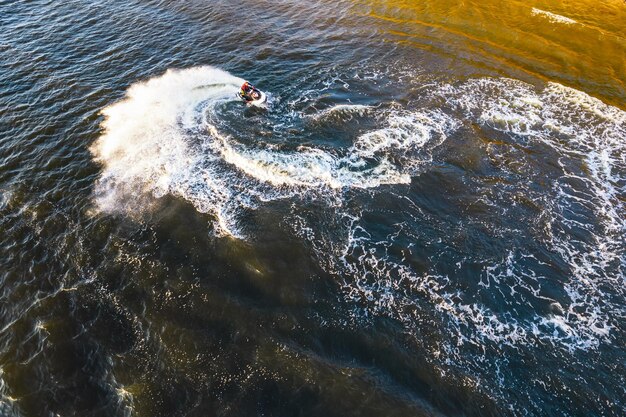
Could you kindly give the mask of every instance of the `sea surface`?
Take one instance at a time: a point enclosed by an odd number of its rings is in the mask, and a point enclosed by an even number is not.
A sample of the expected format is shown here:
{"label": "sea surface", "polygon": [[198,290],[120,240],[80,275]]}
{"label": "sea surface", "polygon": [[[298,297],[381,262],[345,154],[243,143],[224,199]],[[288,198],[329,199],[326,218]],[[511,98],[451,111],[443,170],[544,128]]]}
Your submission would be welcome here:
{"label": "sea surface", "polygon": [[[374,416],[625,416],[626,410],[626,5],[622,0],[527,1],[473,0],[307,0],[0,0],[0,417],[115,416]],[[266,107],[247,107],[234,97],[244,79],[269,94]]]}

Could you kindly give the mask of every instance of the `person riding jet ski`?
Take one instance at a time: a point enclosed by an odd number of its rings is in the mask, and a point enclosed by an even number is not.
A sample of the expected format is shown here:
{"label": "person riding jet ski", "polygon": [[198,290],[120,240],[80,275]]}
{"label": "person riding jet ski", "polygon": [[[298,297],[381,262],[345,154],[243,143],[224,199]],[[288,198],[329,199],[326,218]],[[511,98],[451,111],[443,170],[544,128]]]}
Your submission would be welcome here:
{"label": "person riding jet ski", "polygon": [[266,96],[262,92],[252,85],[246,81],[242,86],[238,94],[240,98],[241,98],[248,103],[259,102],[263,102]]}

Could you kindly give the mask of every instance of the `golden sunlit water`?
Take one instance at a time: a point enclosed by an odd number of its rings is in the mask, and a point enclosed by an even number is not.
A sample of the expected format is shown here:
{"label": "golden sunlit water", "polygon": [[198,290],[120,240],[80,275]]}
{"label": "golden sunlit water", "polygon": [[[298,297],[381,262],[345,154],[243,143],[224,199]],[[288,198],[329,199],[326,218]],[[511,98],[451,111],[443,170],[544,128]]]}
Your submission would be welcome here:
{"label": "golden sunlit water", "polygon": [[368,2],[372,10],[367,14],[375,19],[383,37],[390,42],[404,43],[452,57],[450,72],[455,73],[454,64],[458,61],[467,61],[474,65],[486,67],[506,76],[521,77],[527,76],[554,81],[582,90],[607,102],[626,109],[626,7],[622,0],[592,1],[521,1],[475,0],[455,1],[451,0],[433,1],[389,0]]}

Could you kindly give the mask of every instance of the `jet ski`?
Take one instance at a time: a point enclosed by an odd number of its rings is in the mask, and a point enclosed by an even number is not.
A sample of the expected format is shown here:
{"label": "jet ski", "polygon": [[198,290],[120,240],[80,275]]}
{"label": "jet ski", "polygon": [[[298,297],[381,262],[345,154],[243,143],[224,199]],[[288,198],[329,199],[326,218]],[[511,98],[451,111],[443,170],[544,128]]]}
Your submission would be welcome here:
{"label": "jet ski", "polygon": [[263,104],[266,102],[267,98],[266,94],[261,91],[246,81],[242,86],[238,94],[238,97],[245,101],[247,105],[253,105],[258,106]]}

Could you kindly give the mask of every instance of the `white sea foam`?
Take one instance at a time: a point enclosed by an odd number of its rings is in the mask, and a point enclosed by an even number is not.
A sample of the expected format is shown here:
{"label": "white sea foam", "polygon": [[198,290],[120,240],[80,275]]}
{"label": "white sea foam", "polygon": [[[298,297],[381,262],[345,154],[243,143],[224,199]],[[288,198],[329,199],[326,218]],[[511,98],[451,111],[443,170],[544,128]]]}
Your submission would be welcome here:
{"label": "white sea foam", "polygon": [[[370,239],[364,225],[358,217],[350,216],[348,237],[344,246],[335,247],[336,256],[343,261],[331,268],[344,278],[347,297],[364,306],[365,314],[390,316],[400,320],[410,328],[417,320],[416,305],[426,298],[435,309],[443,314],[457,345],[494,343],[500,345],[536,344],[540,339],[571,350],[596,348],[602,342],[611,343],[617,310],[623,312],[623,305],[616,304],[624,293],[626,211],[624,205],[626,178],[626,113],[579,91],[552,82],[539,90],[528,84],[510,79],[475,79],[455,86],[443,85],[432,95],[442,98],[467,120],[511,136],[513,141],[525,146],[541,142],[557,152],[562,175],[554,181],[550,195],[542,195],[542,212],[538,217],[546,221],[547,246],[551,252],[559,254],[568,267],[568,279],[558,284],[568,299],[558,303],[544,296],[544,286],[552,278],[540,274],[542,262],[523,250],[511,251],[506,258],[485,264],[477,292],[461,296],[450,278],[436,272],[416,274],[408,264],[386,255],[398,235],[403,235],[405,227],[399,224],[397,232],[384,239]],[[501,293],[504,302],[511,306],[510,312],[497,312],[480,300],[482,291],[489,298]],[[519,189],[530,197],[532,192],[533,173],[528,171],[520,175]],[[534,305],[556,305],[553,312],[541,310],[517,316],[515,310],[523,305],[525,309]],[[495,206],[506,209],[511,203],[511,195],[505,192],[490,196]],[[587,236],[583,241],[575,235],[576,228],[586,231]],[[455,348],[453,343],[447,350],[452,356]],[[586,164],[581,171],[579,160]],[[458,269],[464,268],[463,262],[459,262]]]}
{"label": "white sea foam", "polygon": [[374,111],[376,107],[367,105],[353,104],[339,104],[313,114],[309,116],[311,119],[319,121],[329,119],[342,118],[340,119],[350,118],[355,115],[363,116],[370,112]]}
{"label": "white sea foam", "polygon": [[[233,97],[242,80],[210,66],[177,71],[171,70],[160,76],[131,86],[123,100],[104,109],[103,135],[90,147],[95,157],[104,167],[96,186],[96,204],[102,211],[134,214],[144,209],[157,199],[169,194],[190,201],[199,211],[214,214],[219,233],[243,236],[236,220],[238,213],[263,201],[296,196],[309,189],[328,193],[348,187],[369,188],[387,184],[409,183],[412,170],[419,164],[413,163],[409,169],[394,162],[387,155],[391,153],[417,151],[430,142],[439,143],[454,124],[441,112],[409,113],[393,113],[384,127],[356,138],[353,146],[346,151],[334,152],[303,145],[296,151],[283,151],[270,146],[261,149],[244,146],[237,138],[221,132],[215,120],[215,106]],[[362,111],[360,108],[340,107],[332,111]],[[413,155],[415,161],[421,159]]]}
{"label": "white sea foam", "polygon": [[535,8],[532,8],[531,13],[534,16],[540,16],[545,18],[554,23],[566,24],[567,25],[577,24],[577,21],[567,17],[539,9]]}
{"label": "white sea foam", "polygon": [[170,184],[189,174],[189,167],[196,164],[197,157],[190,149],[184,137],[183,123],[190,124],[190,120],[181,120],[181,116],[203,101],[220,99],[235,93],[239,79],[219,70],[211,68],[195,68],[184,71],[169,70],[162,76],[132,85],[123,100],[102,110],[105,119],[102,125],[105,133],[92,145],[91,150],[97,161],[103,165],[103,171],[96,188],[98,206],[104,210],[113,211],[120,209],[120,201],[130,205],[146,193],[152,193],[159,197],[169,190]]}

